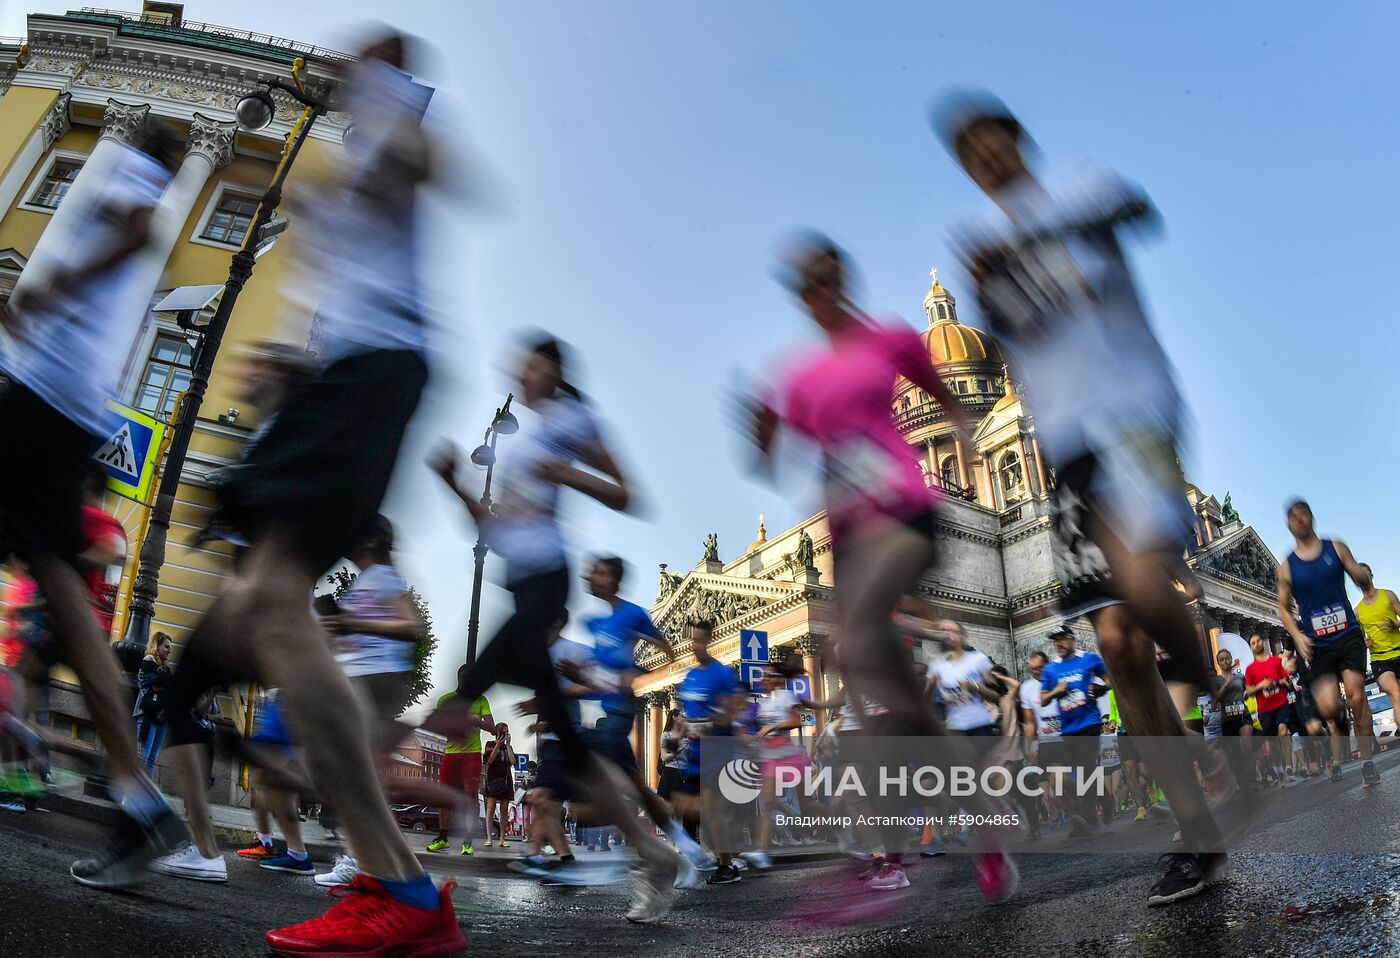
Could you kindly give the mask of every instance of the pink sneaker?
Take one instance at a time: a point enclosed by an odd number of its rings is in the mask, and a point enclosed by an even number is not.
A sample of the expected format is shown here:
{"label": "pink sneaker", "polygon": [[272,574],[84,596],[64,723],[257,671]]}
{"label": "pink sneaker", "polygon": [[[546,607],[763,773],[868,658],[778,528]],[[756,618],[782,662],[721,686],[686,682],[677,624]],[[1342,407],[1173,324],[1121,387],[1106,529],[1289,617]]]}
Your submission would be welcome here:
{"label": "pink sneaker", "polygon": [[1012,858],[1003,851],[979,853],[975,868],[978,886],[986,900],[992,904],[1004,904],[1012,898],[1019,883],[1019,872]]}

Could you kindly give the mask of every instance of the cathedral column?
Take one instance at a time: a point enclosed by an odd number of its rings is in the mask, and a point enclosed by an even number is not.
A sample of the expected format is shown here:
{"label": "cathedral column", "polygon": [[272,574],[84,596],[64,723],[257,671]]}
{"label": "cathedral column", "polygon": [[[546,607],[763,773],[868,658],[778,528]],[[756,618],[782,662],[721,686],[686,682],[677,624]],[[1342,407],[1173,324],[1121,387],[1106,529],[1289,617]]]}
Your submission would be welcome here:
{"label": "cathedral column", "polygon": [[964,488],[974,485],[966,449],[961,437],[955,437],[955,446],[960,488]]}
{"label": "cathedral column", "polygon": [[644,698],[647,706],[647,741],[646,762],[643,767],[645,776],[651,788],[655,789],[659,785],[660,741],[663,732],[665,715],[664,710],[669,697],[665,691],[648,693]]}
{"label": "cathedral column", "polygon": [[[793,644],[794,649],[802,656],[803,670],[810,682],[814,698],[824,698],[824,684],[821,680],[821,670],[820,647],[816,639],[808,634],[796,640]],[[814,734],[820,735],[825,726],[825,710],[815,710],[816,722]]]}
{"label": "cathedral column", "polygon": [[1048,493],[1048,483],[1043,459],[1037,437],[1032,435],[1031,440],[1037,472],[1040,482],[1042,493]]}
{"label": "cathedral column", "polygon": [[1032,474],[1030,466],[1030,460],[1028,456],[1024,433],[1018,431],[1018,445],[1022,467],[1024,481],[1030,494],[1033,496],[1038,494],[1032,483]]}
{"label": "cathedral column", "polygon": [[996,488],[991,470],[989,457],[982,460],[982,474],[986,488],[987,506],[999,512],[1001,508],[997,500]]}

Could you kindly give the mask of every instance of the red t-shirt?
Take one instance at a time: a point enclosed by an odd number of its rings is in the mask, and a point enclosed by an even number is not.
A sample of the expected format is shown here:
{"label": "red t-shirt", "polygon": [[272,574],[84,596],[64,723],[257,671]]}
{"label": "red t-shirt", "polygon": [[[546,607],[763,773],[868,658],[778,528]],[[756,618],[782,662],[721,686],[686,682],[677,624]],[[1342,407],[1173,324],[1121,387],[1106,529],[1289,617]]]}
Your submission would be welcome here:
{"label": "red t-shirt", "polygon": [[[127,539],[125,529],[118,520],[99,508],[85,505],[82,510],[82,532],[89,546],[100,543],[114,546],[121,560],[125,558]],[[113,621],[112,595],[107,582],[107,568],[88,568],[83,574],[95,612],[104,629],[110,631]]]}
{"label": "red t-shirt", "polygon": [[[1261,661],[1257,659],[1248,665],[1245,672],[1246,686],[1253,686],[1270,679],[1282,685],[1290,677],[1279,656],[1272,656]],[[1278,688],[1272,692],[1259,691],[1256,695],[1256,708],[1259,713],[1272,712],[1286,705],[1288,701],[1287,689]]]}

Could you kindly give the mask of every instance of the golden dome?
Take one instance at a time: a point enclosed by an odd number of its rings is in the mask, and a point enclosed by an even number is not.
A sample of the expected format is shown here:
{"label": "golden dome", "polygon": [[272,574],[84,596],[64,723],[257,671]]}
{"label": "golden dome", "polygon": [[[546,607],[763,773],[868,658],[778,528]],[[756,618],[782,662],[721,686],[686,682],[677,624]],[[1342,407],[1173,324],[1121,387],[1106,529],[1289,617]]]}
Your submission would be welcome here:
{"label": "golden dome", "polygon": [[993,340],[981,331],[963,325],[952,319],[944,319],[936,322],[921,334],[935,365],[954,363],[974,363],[989,362],[999,364],[1003,362],[999,349]]}

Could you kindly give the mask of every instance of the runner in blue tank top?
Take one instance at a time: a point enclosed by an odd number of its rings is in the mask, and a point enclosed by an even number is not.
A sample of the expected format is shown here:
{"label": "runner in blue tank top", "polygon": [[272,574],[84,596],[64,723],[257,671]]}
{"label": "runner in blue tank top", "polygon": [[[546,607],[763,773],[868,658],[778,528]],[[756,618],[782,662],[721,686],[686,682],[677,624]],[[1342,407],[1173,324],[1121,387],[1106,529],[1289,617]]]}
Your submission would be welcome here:
{"label": "runner in blue tank top", "polygon": [[[1367,787],[1380,784],[1380,777],[1371,760],[1374,747],[1374,728],[1366,695],[1367,651],[1356,615],[1346,591],[1345,576],[1349,576],[1364,592],[1371,578],[1341,540],[1322,539],[1315,533],[1313,513],[1306,501],[1296,500],[1287,509],[1287,522],[1295,540],[1295,548],[1278,567],[1278,607],[1281,620],[1293,639],[1300,657],[1310,663],[1304,678],[1320,715],[1332,730],[1333,780],[1342,778],[1340,767],[1346,755],[1343,739],[1338,733],[1341,705],[1338,684],[1343,685],[1355,725],[1359,752],[1363,761],[1363,781]],[[1299,619],[1293,617],[1290,603],[1297,601]]]}

